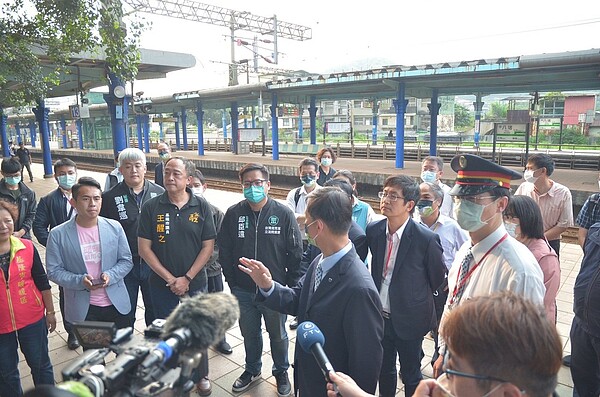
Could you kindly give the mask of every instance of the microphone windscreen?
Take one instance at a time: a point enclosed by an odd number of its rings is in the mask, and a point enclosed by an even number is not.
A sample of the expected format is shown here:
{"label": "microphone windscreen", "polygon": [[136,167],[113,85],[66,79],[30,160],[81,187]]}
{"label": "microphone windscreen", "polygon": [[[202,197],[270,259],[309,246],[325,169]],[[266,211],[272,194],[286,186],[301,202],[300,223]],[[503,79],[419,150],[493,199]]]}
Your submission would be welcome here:
{"label": "microphone windscreen", "polygon": [[307,353],[311,353],[311,349],[314,344],[318,343],[323,347],[325,343],[325,339],[319,328],[313,323],[309,321],[305,321],[298,326],[297,333],[296,337],[301,348]]}
{"label": "microphone windscreen", "polygon": [[239,307],[237,299],[231,294],[220,292],[215,293],[210,293],[200,294],[190,298],[185,298],[173,311],[166,320],[164,325],[162,334],[163,338],[168,337],[170,333],[179,328],[187,328],[192,332],[191,347],[202,350],[214,345],[220,341],[224,336],[226,331],[233,326],[239,316]]}

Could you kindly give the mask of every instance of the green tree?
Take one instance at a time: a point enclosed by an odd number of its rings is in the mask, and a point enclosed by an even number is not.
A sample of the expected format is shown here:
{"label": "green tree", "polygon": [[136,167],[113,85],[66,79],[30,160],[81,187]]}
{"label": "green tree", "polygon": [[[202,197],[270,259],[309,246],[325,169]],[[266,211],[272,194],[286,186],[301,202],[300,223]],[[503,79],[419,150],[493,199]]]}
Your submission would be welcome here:
{"label": "green tree", "polygon": [[456,103],[454,110],[455,121],[455,126],[459,129],[469,128],[473,127],[474,123],[474,116],[468,108],[463,105]]}
{"label": "green tree", "polygon": [[[49,90],[60,83],[61,76],[75,72],[68,67],[69,59],[73,54],[85,52],[98,53],[103,50],[106,61],[106,73],[113,73],[122,80],[130,81],[135,78],[140,58],[138,49],[140,32],[145,28],[144,22],[136,18],[131,21],[126,29],[123,19],[122,5],[120,0],[14,0],[0,5],[0,107],[26,105],[40,99],[44,98]],[[50,61],[40,62],[37,54],[45,54]]]}
{"label": "green tree", "polygon": [[508,104],[498,102],[494,102],[492,103],[491,104],[490,109],[486,114],[486,118],[490,119],[505,119],[507,118],[508,108]]}

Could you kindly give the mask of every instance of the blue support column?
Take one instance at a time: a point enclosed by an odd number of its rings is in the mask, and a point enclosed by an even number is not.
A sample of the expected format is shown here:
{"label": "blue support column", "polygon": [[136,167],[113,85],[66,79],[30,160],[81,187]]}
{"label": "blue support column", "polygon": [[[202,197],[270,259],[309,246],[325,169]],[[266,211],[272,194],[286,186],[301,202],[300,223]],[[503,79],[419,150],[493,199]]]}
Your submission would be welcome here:
{"label": "blue support column", "polygon": [[197,103],[196,110],[197,123],[198,137],[198,155],[202,156],[204,155],[203,132],[203,119],[204,113],[202,104],[199,100]]}
{"label": "blue support column", "polygon": [[238,103],[234,101],[231,104],[230,116],[231,118],[232,140],[232,151],[234,154],[238,154],[239,137],[238,120]]}
{"label": "blue support column", "polygon": [[397,96],[393,103],[396,113],[396,160],[395,164],[396,168],[404,168],[404,147],[405,125],[405,121],[404,123],[406,108],[409,102],[405,98],[405,82],[400,82],[398,89]]}
{"label": "blue support column", "polygon": [[253,106],[251,110],[251,114],[252,120],[251,125],[253,129],[256,128],[256,112],[254,107]]}
{"label": "blue support column", "polygon": [[144,152],[149,154],[150,150],[149,138],[150,130],[150,116],[147,114],[143,114],[142,117],[143,136],[144,144]]}
{"label": "blue support column", "polygon": [[378,115],[379,105],[378,101],[374,99],[373,101],[372,112],[372,125],[373,123],[372,132],[372,145],[377,145],[378,123]]}
{"label": "blue support column", "polygon": [[188,150],[187,133],[187,118],[186,109],[182,106],[181,115],[182,130],[183,140],[183,150]]}
{"label": "blue support column", "polygon": [[481,114],[484,103],[480,100],[482,96],[481,93],[476,93],[476,102],[473,102],[475,112],[474,139],[474,147],[477,148],[479,147],[480,137],[480,126]]}
{"label": "blue support column", "polygon": [[10,157],[10,150],[8,142],[7,129],[7,116],[4,112],[4,108],[0,107],[0,135],[2,142],[2,153],[3,157]]}
{"label": "blue support column", "polygon": [[437,156],[437,141],[438,127],[437,118],[441,104],[438,103],[438,90],[433,88],[432,93],[431,102],[428,106],[431,118],[430,123],[430,150],[429,152],[430,156]]}
{"label": "blue support column", "polygon": [[228,140],[227,139],[227,123],[226,112],[224,108],[222,111],[222,117],[223,135],[224,141]]}
{"label": "blue support column", "polygon": [[316,97],[311,95],[310,100],[310,105],[308,109],[310,118],[310,144],[316,144],[316,117],[318,108],[316,106]]}
{"label": "blue support column", "polygon": [[143,146],[143,134],[142,127],[143,129],[142,123],[143,125],[142,119],[142,115],[137,113],[136,118],[136,127],[137,133],[138,149],[142,150]]}
{"label": "blue support column", "polygon": [[164,141],[164,134],[163,125],[163,121],[160,121],[159,124],[159,139],[160,141]]}
{"label": "blue support column", "polygon": [[82,121],[81,119],[77,119],[76,121],[76,125],[78,140],[78,146],[80,150],[83,150],[84,148],[83,136],[82,131]]}
{"label": "blue support column", "polygon": [[299,112],[298,119],[298,138],[299,142],[302,142],[303,140],[303,111],[304,109],[302,105],[299,105],[298,108],[298,114]]}
{"label": "blue support column", "polygon": [[180,141],[180,137],[179,120],[180,122],[179,113],[177,112],[174,113],[175,121],[175,130],[176,146],[177,150],[180,150],[181,146]]}
{"label": "blue support column", "polygon": [[49,109],[45,107],[44,100],[39,100],[36,108],[31,108],[36,117],[39,126],[44,169],[44,178],[49,178],[53,177],[53,171],[51,154],[50,150],[49,127],[49,122],[48,117],[49,113]]}
{"label": "blue support column", "polygon": [[36,131],[35,124],[34,120],[29,122],[30,138],[32,148],[35,148],[36,146]]}
{"label": "blue support column", "polygon": [[109,83],[109,93],[104,95],[104,99],[107,104],[111,121],[113,144],[113,150],[114,156],[128,146],[127,141],[126,126],[128,122],[128,102],[129,98],[126,96],[120,99],[114,96],[114,88],[118,86],[124,86],[121,80],[111,73],[108,74]]}
{"label": "blue support column", "polygon": [[62,139],[62,148],[64,149],[68,148],[67,139],[66,123],[65,116],[63,115],[61,115],[60,122],[61,133]]}
{"label": "blue support column", "polygon": [[17,140],[17,144],[21,145],[20,144],[22,141],[21,130],[19,121],[16,121],[15,124],[15,128]]}
{"label": "blue support column", "polygon": [[272,103],[270,107],[271,112],[272,128],[272,154],[273,160],[279,160],[279,151],[278,144],[279,140],[278,133],[278,116],[277,118],[278,107],[277,96],[274,92],[272,95]]}

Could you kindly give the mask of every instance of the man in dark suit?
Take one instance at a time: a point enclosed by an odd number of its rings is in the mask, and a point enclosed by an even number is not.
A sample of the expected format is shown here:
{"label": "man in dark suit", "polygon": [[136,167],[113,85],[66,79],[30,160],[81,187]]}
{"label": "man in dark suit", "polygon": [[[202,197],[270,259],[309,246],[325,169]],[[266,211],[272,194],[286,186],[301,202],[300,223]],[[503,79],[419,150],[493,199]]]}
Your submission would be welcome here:
{"label": "man in dark suit", "polygon": [[[239,268],[250,276],[258,286],[257,301],[272,309],[298,316],[299,322],[312,321],[319,327],[326,339],[324,350],[335,370],[348,371],[361,387],[371,393],[375,391],[382,358],[383,319],[381,313],[381,304],[374,284],[348,237],[348,231],[351,223],[352,207],[348,195],[336,187],[324,187],[308,195],[305,230],[311,244],[315,245],[323,252],[310,265],[305,275],[294,288],[286,287],[272,280],[269,270],[259,261],[241,258]],[[294,384],[300,395],[313,397],[326,396],[326,381],[312,355],[306,353],[297,345],[295,349]]]}
{"label": "man in dark suit", "polygon": [[431,231],[415,223],[411,216],[420,197],[419,185],[413,178],[403,175],[389,176],[385,181],[383,191],[379,193],[381,212],[386,219],[368,224],[366,232],[368,244],[372,254],[371,273],[381,299],[385,324],[382,344],[384,353],[379,381],[379,392],[381,397],[393,397],[396,393],[397,377],[396,360],[399,355],[402,379],[405,384],[405,396],[412,396],[422,377],[420,368],[423,337],[436,325],[436,317],[433,294],[444,281],[446,273],[439,236]]}
{"label": "man in dark suit", "polygon": [[[76,163],[67,158],[63,158],[54,163],[54,177],[58,184],[58,188],[40,199],[35,216],[32,229],[39,243],[45,247],[48,239],[49,231],[55,227],[65,222],[75,215],[74,207],[70,204],[71,194],[71,189],[77,180],[77,168]],[[72,330],[72,324],[65,320],[64,297],[64,292],[63,288],[59,286],[59,303],[64,326],[68,334],[67,343],[69,349],[73,350],[79,348],[79,343],[75,335]]]}

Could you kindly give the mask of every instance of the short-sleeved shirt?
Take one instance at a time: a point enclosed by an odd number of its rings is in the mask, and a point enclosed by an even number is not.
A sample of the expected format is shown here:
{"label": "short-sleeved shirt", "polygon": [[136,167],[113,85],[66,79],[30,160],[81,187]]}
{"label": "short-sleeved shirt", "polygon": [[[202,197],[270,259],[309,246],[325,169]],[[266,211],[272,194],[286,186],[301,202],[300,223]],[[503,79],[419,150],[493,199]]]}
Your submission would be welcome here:
{"label": "short-sleeved shirt", "polygon": [[600,193],[595,193],[588,197],[581,209],[577,217],[576,222],[577,225],[583,228],[588,229],[595,223],[600,221]]}
{"label": "short-sleeved shirt", "polygon": [[[199,198],[192,194],[190,189],[185,188],[189,195],[189,201],[180,209],[170,202],[167,192],[151,199],[142,206],[137,236],[152,241],[151,248],[162,264],[166,268],[176,277],[182,277],[191,268],[201,249],[203,241],[216,239],[216,231],[211,210],[207,201],[203,198]],[[201,271],[190,283],[190,291],[202,289],[206,286],[207,280],[206,271]],[[153,285],[164,285],[164,280],[153,272],[150,279]]]}
{"label": "short-sleeved shirt", "polygon": [[543,221],[543,228],[545,232],[556,226],[563,227],[568,227],[573,226],[573,215],[572,196],[570,190],[565,186],[553,181],[552,186],[548,192],[540,195],[535,189],[535,185],[529,182],[525,182],[520,185],[514,195],[524,195],[533,198],[538,204],[540,208]]}

